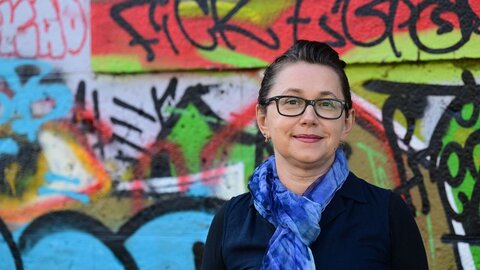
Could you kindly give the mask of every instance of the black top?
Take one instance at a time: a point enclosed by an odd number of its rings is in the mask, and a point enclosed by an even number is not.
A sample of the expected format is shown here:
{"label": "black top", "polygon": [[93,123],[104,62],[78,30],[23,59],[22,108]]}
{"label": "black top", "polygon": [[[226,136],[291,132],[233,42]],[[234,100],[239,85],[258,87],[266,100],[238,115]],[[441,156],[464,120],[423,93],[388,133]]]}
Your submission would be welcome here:
{"label": "black top", "polygon": [[[381,269],[412,269],[419,270],[428,269],[427,261],[422,239],[414,219],[405,203],[398,195],[390,191],[376,187],[350,173],[343,186],[339,189],[330,203],[322,214],[320,223],[321,229],[320,236],[310,245],[317,269],[366,269],[370,270]],[[202,268],[206,270],[223,269],[259,269],[269,241],[275,230],[274,226],[265,219],[256,211],[250,193],[246,193],[233,198],[225,204],[213,219],[208,235],[204,252]]]}

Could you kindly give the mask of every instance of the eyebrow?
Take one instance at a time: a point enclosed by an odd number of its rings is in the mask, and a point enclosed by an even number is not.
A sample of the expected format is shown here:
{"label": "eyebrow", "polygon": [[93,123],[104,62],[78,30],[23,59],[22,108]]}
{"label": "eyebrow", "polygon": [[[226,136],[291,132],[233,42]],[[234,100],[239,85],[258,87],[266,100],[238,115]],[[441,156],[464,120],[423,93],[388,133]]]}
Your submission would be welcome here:
{"label": "eyebrow", "polygon": [[[305,92],[303,89],[295,88],[289,88],[282,92],[283,95],[287,94],[291,94],[291,93],[295,94],[299,94]],[[331,96],[338,98],[333,92],[326,90],[320,92],[320,97]]]}

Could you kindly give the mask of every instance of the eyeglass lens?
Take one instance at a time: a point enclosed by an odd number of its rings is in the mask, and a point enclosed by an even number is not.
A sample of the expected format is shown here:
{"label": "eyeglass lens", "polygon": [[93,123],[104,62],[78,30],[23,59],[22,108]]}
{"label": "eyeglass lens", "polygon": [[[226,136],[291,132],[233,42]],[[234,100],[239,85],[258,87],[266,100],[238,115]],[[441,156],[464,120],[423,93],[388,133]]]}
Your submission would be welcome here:
{"label": "eyeglass lens", "polygon": [[[280,97],[277,103],[278,109],[281,114],[288,116],[296,116],[302,114],[306,108],[306,100],[298,97]],[[319,116],[326,118],[337,118],[341,116],[343,109],[343,103],[337,100],[333,99],[320,99],[315,101],[314,109]]]}

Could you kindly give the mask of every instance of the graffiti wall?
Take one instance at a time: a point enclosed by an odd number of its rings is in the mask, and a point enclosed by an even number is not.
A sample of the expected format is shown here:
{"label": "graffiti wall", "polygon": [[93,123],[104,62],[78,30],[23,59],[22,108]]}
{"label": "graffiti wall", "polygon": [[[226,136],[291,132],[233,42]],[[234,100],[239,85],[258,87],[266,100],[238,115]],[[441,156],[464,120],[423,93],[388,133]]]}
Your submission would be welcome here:
{"label": "graffiti wall", "polygon": [[367,1],[331,0],[251,1],[65,0],[0,0],[0,269],[199,269],[208,227],[214,214],[226,200],[247,190],[246,183],[255,166],[272,153],[271,145],[265,143],[254,124],[256,99],[263,69],[273,58],[299,39],[314,39],[332,44],[349,64],[347,68],[357,114],[356,125],[346,145],[352,170],[372,183],[399,193],[410,207],[422,234],[431,269],[480,269],[480,188],[477,182],[480,178],[480,1]]}
{"label": "graffiti wall", "polygon": [[475,45],[479,40],[478,32],[479,2],[474,0],[450,1],[446,0],[430,1],[371,1],[325,0],[320,2],[313,0],[251,1],[206,1],[160,1],[154,0],[132,1],[93,1],[92,24],[96,26],[92,28],[92,66],[95,71],[106,72],[136,72],[164,69],[240,68],[247,67],[262,68],[297,39],[314,39],[329,43],[339,51],[348,62],[370,63],[446,59],[459,59],[465,57],[478,57],[480,53]]}

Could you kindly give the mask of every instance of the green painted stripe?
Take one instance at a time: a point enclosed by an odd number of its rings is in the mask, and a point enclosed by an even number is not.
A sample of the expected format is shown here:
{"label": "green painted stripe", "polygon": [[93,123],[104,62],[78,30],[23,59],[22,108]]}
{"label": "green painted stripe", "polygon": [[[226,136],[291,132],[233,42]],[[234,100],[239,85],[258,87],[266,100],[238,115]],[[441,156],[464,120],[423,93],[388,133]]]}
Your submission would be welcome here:
{"label": "green painted stripe", "polygon": [[[251,0],[236,11],[231,21],[242,22],[263,27],[271,26],[283,12],[294,8],[295,2],[294,0],[277,1]],[[205,15],[199,7],[198,3],[194,1],[182,1],[179,8],[182,18],[208,18],[208,15]],[[221,0],[216,2],[215,6],[217,15],[221,18],[230,13],[234,8],[238,7],[238,0]],[[209,10],[213,9],[209,3]]]}
{"label": "green painted stripe", "polygon": [[257,58],[231,51],[232,50],[218,47],[216,50],[212,51],[198,50],[198,53],[210,61],[218,63],[225,64],[238,68],[260,68],[268,66],[268,62],[261,60]]}
{"label": "green painted stripe", "polygon": [[434,266],[435,262],[435,242],[434,240],[432,227],[431,216],[432,215],[428,214],[426,216],[426,222],[428,234],[428,238],[430,250],[430,255],[433,263],[432,263]]}
{"label": "green painted stripe", "polygon": [[[453,52],[433,54],[420,50],[414,42],[408,32],[395,32],[393,37],[397,51],[401,52],[401,57],[396,57],[390,43],[387,39],[373,47],[355,47],[341,55],[342,59],[350,64],[357,63],[378,63],[382,64],[391,62],[392,63],[410,61],[450,60],[466,58],[476,58],[480,57],[480,50],[478,50],[478,45],[480,41],[480,37],[476,35],[472,35],[469,41],[461,47]],[[438,35],[435,30],[430,30],[422,31],[418,33],[420,39],[423,44],[431,48],[436,49],[447,48],[451,46],[460,39],[461,33],[459,29],[457,29],[446,35]]]}
{"label": "green painted stripe", "polygon": [[108,54],[110,55],[100,56],[96,55],[91,57],[91,65],[92,69],[96,72],[121,73],[125,72],[128,73],[134,73],[141,72],[145,71],[145,67],[142,67],[141,63],[136,58],[136,56],[124,55],[120,55]]}

